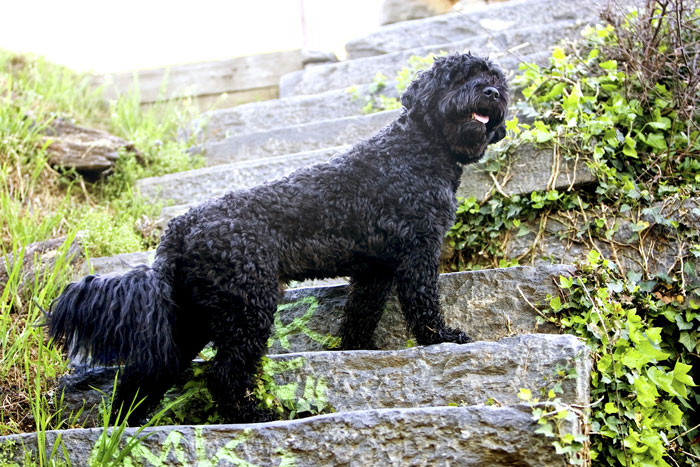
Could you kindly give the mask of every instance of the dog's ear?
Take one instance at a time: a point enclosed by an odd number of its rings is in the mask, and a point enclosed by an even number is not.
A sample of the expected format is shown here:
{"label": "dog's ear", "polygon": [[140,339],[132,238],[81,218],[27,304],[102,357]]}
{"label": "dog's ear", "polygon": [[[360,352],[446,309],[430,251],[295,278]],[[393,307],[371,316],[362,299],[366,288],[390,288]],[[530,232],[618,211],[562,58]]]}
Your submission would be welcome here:
{"label": "dog's ear", "polygon": [[488,144],[492,144],[497,142],[505,138],[506,134],[506,131],[505,124],[502,124],[497,127],[491,132],[491,136],[489,141]]}

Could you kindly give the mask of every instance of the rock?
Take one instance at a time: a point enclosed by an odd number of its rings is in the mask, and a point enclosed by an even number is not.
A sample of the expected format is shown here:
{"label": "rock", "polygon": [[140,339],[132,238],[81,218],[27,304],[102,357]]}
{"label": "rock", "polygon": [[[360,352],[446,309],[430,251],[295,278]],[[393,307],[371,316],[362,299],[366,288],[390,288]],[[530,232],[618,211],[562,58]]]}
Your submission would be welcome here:
{"label": "rock", "polygon": [[[227,137],[319,121],[361,115],[365,103],[365,98],[369,93],[369,84],[362,84],[350,89],[338,89],[308,96],[294,96],[286,98],[251,103],[204,113],[201,118],[193,122],[182,134],[182,138],[188,138],[198,131],[197,139],[209,143],[223,140]],[[389,97],[397,97],[395,83],[391,82],[381,93]]]}
{"label": "rock", "polygon": [[302,65],[305,67],[311,65],[315,65],[325,63],[330,63],[339,62],[338,58],[334,52],[311,49],[301,49],[302,61]]}
{"label": "rock", "polygon": [[137,252],[120,254],[110,257],[89,258],[83,265],[80,271],[82,275],[95,274],[123,273],[136,266],[142,264],[151,264],[155,256],[155,250],[144,252]]}
{"label": "rock", "polygon": [[[57,256],[70,264],[78,264],[83,258],[82,235],[78,234],[67,246],[67,237],[63,236],[45,241],[32,243],[26,246],[21,256],[21,266],[19,266],[19,276],[17,280],[20,289],[26,287],[29,282],[33,281],[36,276],[52,272],[55,268]],[[6,257],[0,256],[0,290],[4,289],[9,279],[9,275],[15,266],[17,252],[9,252]]]}
{"label": "rock", "polygon": [[345,117],[341,118],[314,122],[229,137],[221,141],[207,144],[193,149],[194,152],[203,152],[208,166],[237,162],[247,161],[252,159],[292,154],[338,146],[362,140],[367,138],[396,118],[396,111],[386,111],[368,115]]}
{"label": "rock", "polygon": [[[513,0],[500,3],[490,3],[487,7],[475,8],[471,6],[463,12],[456,12],[383,27],[372,33],[346,43],[345,48],[349,59],[354,59],[396,52],[403,50],[431,46],[467,40],[476,36],[483,37],[487,35],[535,25],[545,25],[564,20],[577,20],[592,22],[598,19],[597,2],[589,0],[576,2],[565,0]],[[544,48],[553,44],[540,41],[533,37],[532,46]],[[477,52],[482,52],[478,46],[471,49]]]}
{"label": "rock", "polygon": [[420,18],[424,18],[445,13],[449,11],[456,0],[384,0],[382,8],[380,24],[384,25],[404,21]]}
{"label": "rock", "polygon": [[[566,37],[572,37],[580,31],[583,25],[575,21],[561,21],[551,24],[539,25],[475,36],[465,40],[408,49],[376,56],[344,61],[335,64],[321,65],[283,75],[280,79],[280,97],[315,94],[335,89],[346,89],[351,86],[371,82],[379,71],[391,79],[407,64],[410,57],[414,55],[423,56],[445,52],[461,52],[471,51],[482,56],[489,56],[505,70],[517,70],[522,60],[543,64],[547,64],[551,55],[548,49],[558,41]],[[506,54],[505,50],[518,47],[517,54]]]}
{"label": "rock", "polygon": [[133,86],[136,78],[139,89],[139,97],[142,103],[154,103],[160,99],[219,95],[226,93],[233,95],[247,93],[251,97],[256,95],[250,91],[272,89],[276,90],[280,76],[284,73],[302,69],[303,54],[300,49],[237,57],[222,60],[178,65],[96,77],[95,81],[105,87],[105,98],[112,99],[127,93]]}
{"label": "rock", "polygon": [[[543,467],[565,465],[566,459],[556,454],[550,438],[534,433],[538,423],[532,419],[531,408],[523,405],[505,407],[479,406],[367,410],[318,416],[300,420],[242,425],[185,426],[148,428],[138,435],[136,428],[127,428],[124,433],[127,439],[136,435],[144,438],[124,461],[124,465],[154,466],[165,465],[256,465],[291,465],[316,466],[341,465],[413,465],[524,466]],[[62,447],[55,446],[58,453],[65,451],[73,465],[86,465],[103,429],[74,429],[62,431],[46,431],[44,440],[47,456],[60,435]],[[24,457],[24,450],[37,451],[37,434],[1,436],[0,445],[19,462]],[[561,433],[579,433],[577,425],[563,419]]]}
{"label": "rock", "polygon": [[132,143],[101,130],[82,127],[74,125],[63,119],[57,118],[46,128],[44,140],[50,143],[47,149],[49,153],[49,164],[75,170],[82,173],[99,174],[111,169],[119,156],[119,151],[123,150],[136,153],[139,157],[141,156]]}
{"label": "rock", "polygon": [[[597,183],[597,179],[583,161],[568,160],[551,149],[537,147],[531,144],[523,144],[514,149],[510,165],[508,182],[499,181],[500,188],[506,195],[525,195],[538,190],[555,189],[565,191]],[[457,191],[457,196],[466,198],[473,196],[479,201],[483,200],[490,191],[496,189],[496,184],[487,170],[489,162],[485,161],[465,168],[460,184]]]}
{"label": "rock", "polygon": [[201,202],[212,197],[220,196],[231,190],[248,188],[270,180],[284,176],[299,168],[316,163],[327,161],[330,157],[345,148],[335,147],[278,157],[254,159],[249,161],[210,167],[156,177],[146,178],[139,180],[136,185],[141,195],[153,202],[168,200],[176,204],[195,203]]}
{"label": "rock", "polygon": [[[298,405],[302,399],[313,407],[341,412],[369,409],[465,405],[474,405],[492,400],[502,405],[518,404],[519,389],[526,388],[537,394],[541,388],[550,388],[557,379],[557,369],[566,369],[576,376],[561,381],[561,403],[582,405],[589,404],[589,391],[591,363],[586,346],[573,335],[527,334],[492,342],[484,341],[464,345],[444,344],[398,350],[367,351],[306,352],[269,356],[271,377],[279,391]],[[103,394],[112,394],[116,368],[110,367],[77,372],[61,378],[66,411],[76,411],[84,406],[87,413],[96,414]],[[197,360],[186,376],[169,394],[169,401],[184,393],[183,386],[196,374],[202,373],[208,364]],[[196,413],[198,408],[187,406],[186,421],[206,419],[206,413]],[[89,419],[90,426],[95,426],[94,420]]]}
{"label": "rock", "polygon": [[576,372],[577,377],[562,382],[562,403],[582,405],[589,404],[590,362],[586,346],[572,335],[527,334],[503,339],[496,342],[484,341],[464,345],[444,344],[399,350],[312,352],[269,356],[276,368],[289,368],[272,376],[276,384],[295,388],[297,400],[313,392],[320,393],[323,402],[339,412],[365,409],[462,405],[473,405],[486,402],[490,398],[503,405],[518,404],[518,391],[525,387],[537,393],[539,389],[551,386],[558,366]]}
{"label": "rock", "polygon": [[[558,279],[560,275],[568,275],[573,271],[566,265],[542,265],[537,267],[517,267],[445,274],[441,274],[439,281],[442,310],[448,325],[458,327],[475,340],[497,340],[511,335],[538,332],[555,333],[557,329],[550,325],[537,323],[539,316],[528,303],[543,304],[548,294],[556,295],[558,290],[553,281]],[[343,310],[347,297],[347,286],[297,289],[287,291],[276,315],[268,353],[279,354],[291,352],[325,350],[338,334],[343,318]],[[375,343],[379,349],[396,349],[408,347],[410,338],[396,296],[391,296],[375,334]]]}
{"label": "rock", "polygon": [[[286,156],[222,165],[162,176],[142,179],[136,183],[141,194],[151,202],[168,201],[181,206],[164,209],[157,224],[163,228],[175,215],[181,214],[191,207],[210,198],[222,195],[229,191],[251,187],[288,174],[303,166],[327,161],[330,156],[346,148],[338,147]],[[553,164],[554,153],[549,149],[538,149],[530,145],[523,145],[515,151],[513,165],[510,171],[512,177],[500,187],[506,194],[526,194],[536,190],[545,190],[551,176],[554,181],[553,187],[562,190],[572,187],[577,188],[595,183],[596,179],[584,164],[561,160],[558,166]],[[487,169],[490,162],[486,161],[465,167],[457,193],[459,197],[475,196],[477,200],[482,200],[496,187]],[[557,175],[552,177],[552,167],[558,167]]]}
{"label": "rock", "polygon": [[[529,257],[534,265],[552,262],[562,262],[571,263],[585,259],[590,250],[595,249],[608,259],[615,262],[622,272],[632,271],[641,272],[645,269],[651,274],[664,274],[671,270],[679,257],[686,254],[688,245],[677,240],[678,231],[669,221],[680,223],[683,229],[688,228],[700,231],[700,198],[695,197],[672,203],[658,202],[648,211],[640,217],[639,221],[648,223],[647,227],[639,231],[637,223],[630,218],[630,214],[608,213],[609,227],[616,226],[616,231],[611,238],[611,242],[598,239],[591,239],[572,234],[584,228],[585,219],[552,217],[548,219],[538,243],[534,243],[539,226],[539,220],[524,224],[530,231],[527,235],[516,236],[514,231],[509,233],[509,240],[506,244],[506,258],[512,259],[522,256]],[[686,279],[691,284],[700,285],[697,275],[687,274]],[[694,258],[689,262],[696,270],[700,269],[700,259]],[[660,216],[657,222],[653,213]],[[595,216],[595,213],[588,212],[588,216]],[[666,223],[659,223],[664,219]]]}

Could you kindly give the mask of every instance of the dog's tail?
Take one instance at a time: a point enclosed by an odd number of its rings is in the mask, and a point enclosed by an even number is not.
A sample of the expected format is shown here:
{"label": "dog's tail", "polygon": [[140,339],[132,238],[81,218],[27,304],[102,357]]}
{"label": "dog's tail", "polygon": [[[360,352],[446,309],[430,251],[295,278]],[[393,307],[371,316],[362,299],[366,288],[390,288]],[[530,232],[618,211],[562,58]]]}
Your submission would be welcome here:
{"label": "dog's tail", "polygon": [[68,357],[86,359],[93,365],[123,364],[128,368],[156,377],[163,371],[179,366],[178,353],[174,336],[176,305],[173,299],[172,271],[166,271],[145,266],[138,266],[121,275],[89,275],[77,282],[69,284],[53,303],[47,322],[49,335],[54,341],[64,337],[63,347],[68,351]]}

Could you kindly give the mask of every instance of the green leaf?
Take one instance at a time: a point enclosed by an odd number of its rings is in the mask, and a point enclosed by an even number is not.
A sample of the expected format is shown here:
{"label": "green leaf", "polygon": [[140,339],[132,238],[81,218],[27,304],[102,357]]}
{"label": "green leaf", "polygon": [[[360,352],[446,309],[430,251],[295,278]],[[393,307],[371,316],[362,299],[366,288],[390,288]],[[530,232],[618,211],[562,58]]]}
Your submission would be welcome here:
{"label": "green leaf", "polygon": [[607,60],[609,61],[602,62],[598,65],[602,68],[606,70],[612,71],[617,69],[617,61],[615,60]]}
{"label": "green leaf", "polygon": [[687,331],[682,331],[680,334],[679,341],[687,350],[689,352],[693,352],[698,344],[697,339]]}

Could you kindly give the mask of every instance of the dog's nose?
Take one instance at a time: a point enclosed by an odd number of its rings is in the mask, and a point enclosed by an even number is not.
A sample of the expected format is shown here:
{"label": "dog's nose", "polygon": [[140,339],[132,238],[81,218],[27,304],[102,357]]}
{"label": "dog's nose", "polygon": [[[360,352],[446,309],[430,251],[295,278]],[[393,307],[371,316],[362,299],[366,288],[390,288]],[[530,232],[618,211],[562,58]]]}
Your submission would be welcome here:
{"label": "dog's nose", "polygon": [[489,98],[493,100],[495,100],[499,98],[500,97],[500,93],[496,88],[492,86],[489,86],[483,89],[483,93]]}

